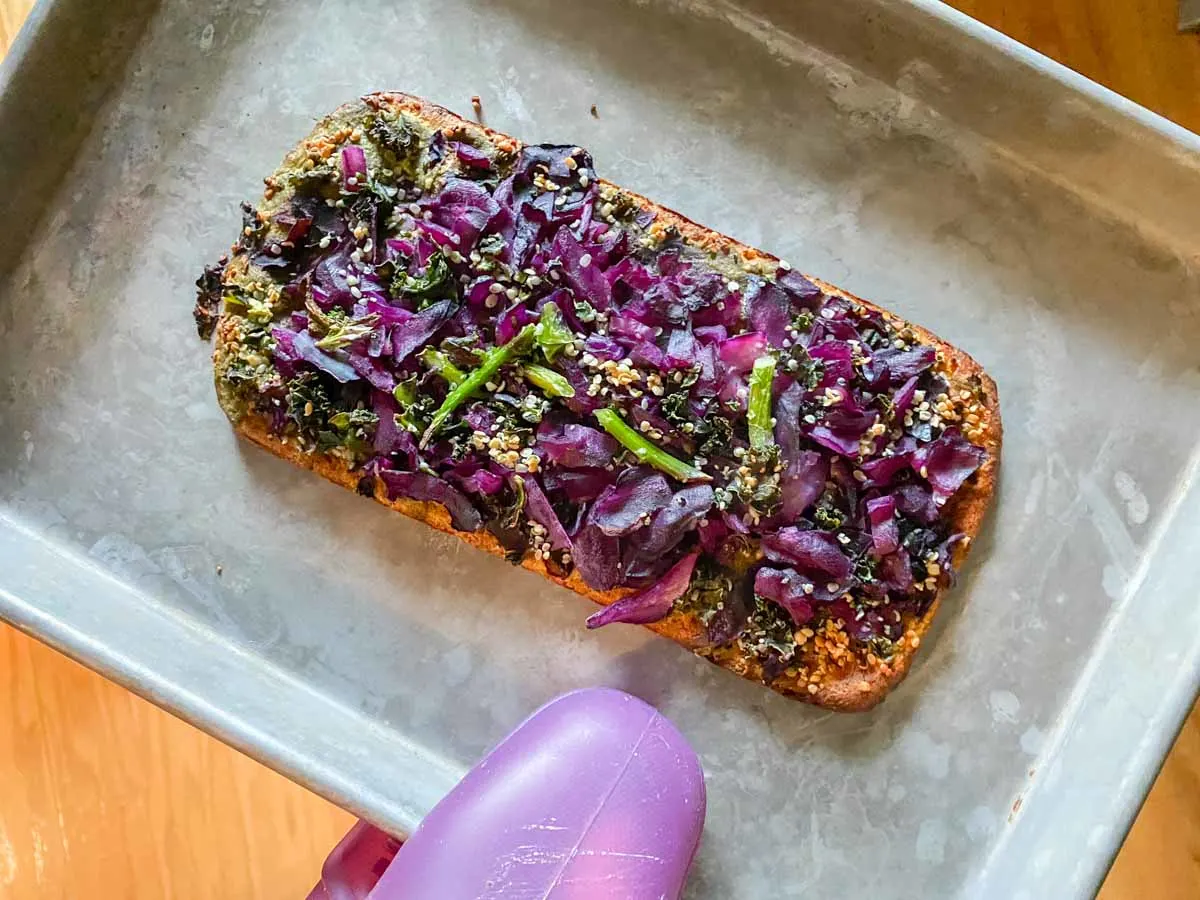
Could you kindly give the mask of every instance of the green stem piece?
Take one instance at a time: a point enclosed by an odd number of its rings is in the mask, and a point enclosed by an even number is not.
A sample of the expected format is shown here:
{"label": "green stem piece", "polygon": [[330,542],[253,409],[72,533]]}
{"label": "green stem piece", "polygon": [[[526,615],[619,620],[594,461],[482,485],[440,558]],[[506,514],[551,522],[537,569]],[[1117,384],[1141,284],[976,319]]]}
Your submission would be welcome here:
{"label": "green stem piece", "polygon": [[621,445],[635,454],[639,461],[648,464],[681,482],[710,482],[713,478],[701,470],[672,456],[656,446],[627,424],[615,409],[608,408],[595,411],[594,415],[606,432],[616,439]]}
{"label": "green stem piece", "polygon": [[774,442],[774,436],[772,420],[772,388],[776,365],[775,357],[763,356],[755,360],[749,380],[748,421],[749,438],[752,449],[759,451],[767,450]]}
{"label": "green stem piece", "polygon": [[464,380],[453,388],[434,415],[419,444],[420,449],[424,449],[452,413],[473,394],[491,380],[498,370],[529,351],[532,346],[536,325],[527,325],[522,331],[506,344],[487,351],[479,367],[471,372]]}
{"label": "green stem piece", "polygon": [[541,366],[530,364],[526,364],[523,368],[524,377],[531,383],[542,390],[548,397],[570,398],[575,396],[575,390],[566,377],[551,369]]}
{"label": "green stem piece", "polygon": [[445,354],[433,347],[428,347],[421,354],[421,361],[432,371],[440,375],[453,386],[459,385],[467,378],[466,374],[452,362]]}

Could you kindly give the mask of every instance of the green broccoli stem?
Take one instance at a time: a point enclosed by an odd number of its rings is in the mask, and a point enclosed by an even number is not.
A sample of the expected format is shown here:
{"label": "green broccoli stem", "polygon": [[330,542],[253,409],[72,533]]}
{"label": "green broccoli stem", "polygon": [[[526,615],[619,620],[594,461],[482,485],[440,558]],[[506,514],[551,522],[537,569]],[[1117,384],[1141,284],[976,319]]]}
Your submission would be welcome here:
{"label": "green broccoli stem", "polygon": [[421,354],[420,359],[430,370],[442,376],[452,387],[460,384],[467,378],[466,374],[452,362],[445,354],[433,347],[428,347]]}
{"label": "green broccoli stem", "polygon": [[601,426],[624,447],[634,453],[640,462],[648,464],[681,482],[710,482],[713,478],[701,470],[672,456],[652,443],[626,423],[614,408],[598,409],[594,414]]}
{"label": "green broccoli stem", "polygon": [[452,413],[473,394],[482,387],[504,366],[528,352],[533,344],[536,325],[527,325],[509,342],[486,352],[479,367],[471,372],[464,380],[452,389],[433,416],[419,443],[421,450],[426,447]]}
{"label": "green broccoli stem", "polygon": [[575,396],[575,390],[566,377],[551,369],[533,364],[526,364],[523,368],[523,374],[528,381],[545,392],[548,397],[570,398]]}
{"label": "green broccoli stem", "polygon": [[772,414],[772,388],[776,365],[775,357],[763,356],[755,360],[749,380],[748,421],[748,429],[751,448],[757,451],[763,451],[769,448],[774,442]]}

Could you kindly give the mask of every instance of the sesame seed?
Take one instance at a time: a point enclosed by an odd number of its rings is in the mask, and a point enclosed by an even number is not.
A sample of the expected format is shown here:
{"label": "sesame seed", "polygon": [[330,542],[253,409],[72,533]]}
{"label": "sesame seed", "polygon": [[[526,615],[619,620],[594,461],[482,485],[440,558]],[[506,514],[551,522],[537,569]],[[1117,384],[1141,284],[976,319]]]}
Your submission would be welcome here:
{"label": "sesame seed", "polygon": [[510,287],[505,291],[505,295],[509,301],[515,301],[519,295],[518,290],[514,287]]}
{"label": "sesame seed", "polygon": [[585,253],[580,257],[579,264],[581,268],[586,268],[590,266],[592,262],[592,257],[589,253]]}
{"label": "sesame seed", "polygon": [[355,299],[361,299],[363,295],[361,290],[356,287],[352,287],[350,292]]}
{"label": "sesame seed", "polygon": [[839,585],[835,582],[831,582],[826,585],[827,591],[831,593],[837,593],[839,589]]}
{"label": "sesame seed", "polygon": [[504,291],[504,287],[500,283],[496,282],[492,282],[488,287],[488,291],[493,294],[497,294]]}

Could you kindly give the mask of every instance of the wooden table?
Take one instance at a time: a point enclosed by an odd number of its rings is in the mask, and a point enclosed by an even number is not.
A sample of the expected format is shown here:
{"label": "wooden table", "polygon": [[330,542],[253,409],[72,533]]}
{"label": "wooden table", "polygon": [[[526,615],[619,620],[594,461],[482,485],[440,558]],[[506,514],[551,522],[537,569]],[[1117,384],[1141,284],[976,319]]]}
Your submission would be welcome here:
{"label": "wooden table", "polygon": [[[126,900],[227,900],[231,898],[300,898],[312,886],[324,855],[351,823],[351,818],[323,800],[15,631],[0,627],[0,898],[122,898]],[[1200,37],[1175,35],[1176,0],[956,0],[954,5],[1188,127],[1200,132]],[[1102,892],[1102,900],[1195,900],[1200,897],[1200,706],[1185,727]],[[0,52],[7,48],[33,0],[0,0]]]}

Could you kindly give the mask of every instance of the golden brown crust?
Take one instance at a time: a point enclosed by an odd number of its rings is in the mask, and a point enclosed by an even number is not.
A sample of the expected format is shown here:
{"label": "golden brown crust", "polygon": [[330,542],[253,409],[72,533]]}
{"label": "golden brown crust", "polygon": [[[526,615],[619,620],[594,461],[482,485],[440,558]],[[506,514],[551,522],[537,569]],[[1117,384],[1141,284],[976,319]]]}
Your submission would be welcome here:
{"label": "golden brown crust", "polygon": [[[776,691],[832,710],[855,711],[870,709],[905,677],[940,604],[946,585],[944,575],[925,614],[911,622],[892,659],[886,662],[846,651],[846,636],[834,626],[811,633],[806,644],[810,665],[788,670],[769,685]],[[954,392],[970,391],[976,423],[972,426],[972,439],[987,451],[986,461],[959,491],[946,511],[953,529],[975,539],[994,492],[1001,449],[1002,431],[996,386],[973,358],[923,328],[904,322],[920,341],[938,348],[938,368]],[[416,97],[398,93],[378,93],[341,108],[319,123],[311,135],[289,154],[284,167],[295,167],[307,158],[327,159],[338,142],[343,141],[359,118],[375,110],[389,109],[414,115],[431,126],[471,138],[488,140],[510,153],[519,150],[521,142]],[[255,415],[235,416],[228,404],[223,404],[241,435],[276,455],[351,490],[357,490],[361,477],[339,458],[305,450],[270,432],[264,418]],[[637,194],[621,189],[621,193],[657,215],[656,223],[677,229],[684,241],[741,265],[774,269],[779,259],[706,228]],[[758,660],[735,644],[717,649],[705,647],[705,628],[696,616],[675,610],[668,618],[647,627],[745,678],[762,682],[762,670]],[[464,533],[453,530],[448,513],[440,504],[403,499],[389,501],[381,485],[373,487],[376,501],[494,555],[504,556],[504,549],[489,532]],[[629,590],[597,591],[587,586],[576,571],[566,578],[553,575],[541,561],[529,556],[521,565],[603,606],[629,594]],[[278,174],[266,179],[265,213],[280,207],[286,199]],[[213,355],[218,365],[235,333],[231,319],[223,314]],[[872,304],[813,277],[821,289],[881,312],[899,324],[900,319]],[[245,275],[249,266],[244,253],[235,255],[225,279]],[[954,564],[960,566],[969,550],[970,540],[956,547]],[[618,189],[602,180],[602,188]]]}

